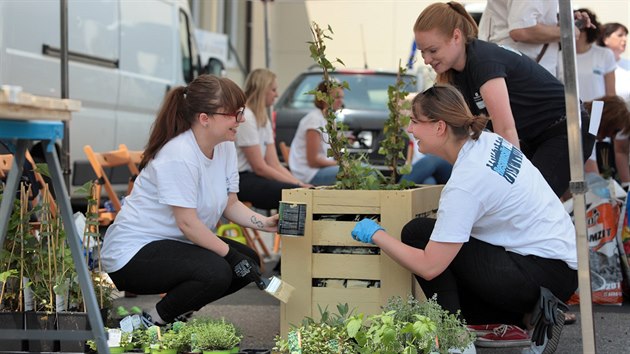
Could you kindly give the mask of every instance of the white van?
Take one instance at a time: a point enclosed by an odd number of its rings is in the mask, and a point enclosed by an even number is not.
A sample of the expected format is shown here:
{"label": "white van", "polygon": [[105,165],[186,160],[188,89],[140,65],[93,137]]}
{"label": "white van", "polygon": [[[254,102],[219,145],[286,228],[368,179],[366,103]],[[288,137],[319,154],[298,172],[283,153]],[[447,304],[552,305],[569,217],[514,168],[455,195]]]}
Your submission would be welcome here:
{"label": "white van", "polygon": [[[102,0],[98,1],[68,0],[69,98],[82,101],[82,109],[74,114],[70,123],[70,156],[73,175],[72,185],[80,185],[94,176],[82,148],[88,143],[97,151],[115,150],[122,142],[132,150],[144,149],[156,113],[166,92],[172,87],[190,82],[201,71],[189,6],[187,0]],[[60,49],[60,1],[37,0],[33,1],[0,1],[0,84],[21,86],[25,92],[43,96],[60,97],[61,88]],[[113,183],[126,183],[126,175],[117,177],[115,171],[112,176]]]}

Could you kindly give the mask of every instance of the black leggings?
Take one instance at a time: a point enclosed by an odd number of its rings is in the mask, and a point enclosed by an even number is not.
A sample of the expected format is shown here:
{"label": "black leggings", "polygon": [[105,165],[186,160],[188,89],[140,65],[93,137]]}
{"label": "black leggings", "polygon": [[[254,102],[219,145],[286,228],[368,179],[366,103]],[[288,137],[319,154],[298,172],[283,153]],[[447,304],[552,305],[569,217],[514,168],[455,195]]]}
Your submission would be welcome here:
{"label": "black leggings", "polygon": [[[144,247],[121,269],[108,275],[120,291],[128,291],[138,294],[166,294],[156,305],[157,312],[163,320],[169,323],[177,316],[192,311],[197,311],[205,305],[237,291],[247,285],[250,281],[234,277],[231,267],[224,258],[211,251],[193,244],[171,240],[153,241]],[[259,258],[255,251],[240,243],[228,239],[222,238],[231,247],[259,263]]]}
{"label": "black leggings", "polygon": [[[566,301],[577,288],[577,271],[569,268],[565,261],[548,259],[535,256],[523,256],[506,250],[471,237],[469,241],[463,244],[462,248],[444,272],[430,281],[415,276],[428,299],[437,293],[437,302],[445,309],[454,314],[459,310],[468,324],[478,324],[501,323],[523,326],[523,314],[531,312],[539,296],[541,286],[548,288],[562,301]],[[424,249],[428,242],[435,224],[435,219],[417,218],[409,222],[403,229],[401,236],[402,242],[415,248]]]}
{"label": "black leggings", "polygon": [[238,197],[238,199],[244,202],[250,202],[256,208],[265,210],[278,209],[280,200],[282,199],[282,189],[289,189],[298,188],[301,186],[293,184],[271,180],[259,176],[252,172],[239,172],[240,179]]}

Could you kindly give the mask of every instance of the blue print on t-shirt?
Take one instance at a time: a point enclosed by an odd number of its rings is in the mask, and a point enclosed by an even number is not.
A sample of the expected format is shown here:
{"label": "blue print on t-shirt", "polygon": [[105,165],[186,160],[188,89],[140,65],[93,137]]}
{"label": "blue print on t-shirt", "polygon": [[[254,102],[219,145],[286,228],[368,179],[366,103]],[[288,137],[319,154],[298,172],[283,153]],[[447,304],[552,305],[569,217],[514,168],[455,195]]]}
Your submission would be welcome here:
{"label": "blue print on t-shirt", "polygon": [[520,170],[523,157],[522,152],[506,141],[502,138],[498,138],[495,142],[487,166],[507,180],[511,184],[513,184]]}

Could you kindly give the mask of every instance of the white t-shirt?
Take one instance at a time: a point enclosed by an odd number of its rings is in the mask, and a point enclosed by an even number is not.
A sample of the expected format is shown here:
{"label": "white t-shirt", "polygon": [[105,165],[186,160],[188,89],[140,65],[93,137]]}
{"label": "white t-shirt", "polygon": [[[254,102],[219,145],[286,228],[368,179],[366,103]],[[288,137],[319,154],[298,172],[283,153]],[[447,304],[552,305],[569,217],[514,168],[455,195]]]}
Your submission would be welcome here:
{"label": "white t-shirt", "polygon": [[[604,75],[614,71],[617,67],[613,52],[608,48],[593,44],[587,52],[576,55],[578,85],[579,93],[579,98],[583,101],[591,101],[606,95]],[[563,70],[563,64],[559,63],[559,79],[564,83]]]}
{"label": "white t-shirt", "polygon": [[622,98],[626,103],[630,110],[630,61],[622,58],[617,62],[617,67],[615,71],[616,94]]}
{"label": "white t-shirt", "polygon": [[238,171],[241,172],[252,171],[252,168],[240,147],[245,147],[259,145],[261,149],[262,158],[264,158],[268,144],[274,144],[274,137],[272,127],[270,122],[267,122],[264,127],[258,127],[255,115],[249,108],[246,108],[244,112],[245,121],[238,127],[236,138],[236,142],[238,158]]}
{"label": "white t-shirt", "polygon": [[[538,23],[557,26],[558,0],[488,0],[486,7],[480,21],[478,38],[487,41],[513,48],[535,60],[543,48],[543,44],[536,44],[516,42],[510,37],[509,32],[516,29],[526,28],[534,26]],[[557,69],[559,44],[554,42],[549,44],[539,63],[555,76]]]}
{"label": "white t-shirt", "polygon": [[331,147],[328,143],[328,134],[319,129],[325,127],[326,121],[321,110],[315,109],[310,112],[300,120],[297,130],[291,144],[289,160],[289,164],[292,174],[301,181],[310,182],[319,170],[318,168],[308,166],[307,155],[306,134],[308,130],[314,130],[321,134],[322,140],[320,147],[319,155],[323,157],[327,157],[327,150]]}
{"label": "white t-shirt", "polygon": [[214,228],[225,209],[228,199],[228,193],[237,193],[239,182],[235,148],[233,142],[224,142],[215,146],[213,159],[207,158],[200,149],[190,129],[169,141],[146,166],[136,179],[131,195],[127,197],[113,224],[108,228],[101,253],[103,267],[106,272],[114,272],[121,268],[144,246],[150,242],[167,239],[191,243],[178,227],[173,213],[172,206],[196,209],[199,218],[208,228]]}
{"label": "white t-shirt", "polygon": [[453,167],[452,174],[441,194],[436,224],[430,240],[441,242],[464,243],[472,237],[491,244],[504,247],[508,251],[523,255],[535,255],[546,258],[563,260],[573,269],[577,269],[577,260],[574,225],[559,199],[549,186],[540,173],[522,153],[499,135],[484,131],[477,141],[470,140],[463,146]]}

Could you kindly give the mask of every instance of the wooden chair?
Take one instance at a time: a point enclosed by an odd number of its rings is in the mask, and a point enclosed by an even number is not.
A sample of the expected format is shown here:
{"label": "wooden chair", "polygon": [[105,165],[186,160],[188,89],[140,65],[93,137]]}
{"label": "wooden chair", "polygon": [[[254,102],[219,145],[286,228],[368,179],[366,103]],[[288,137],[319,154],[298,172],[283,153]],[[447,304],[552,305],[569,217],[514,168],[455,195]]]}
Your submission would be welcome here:
{"label": "wooden chair", "polygon": [[129,152],[130,160],[128,166],[130,173],[130,177],[128,185],[127,195],[131,194],[131,191],[135,182],[135,180],[139,174],[139,165],[142,159],[143,151],[135,150],[131,150],[127,152]]}
{"label": "wooden chair", "polygon": [[[121,203],[119,198],[110,182],[109,178],[105,172],[105,168],[111,168],[121,166],[126,166],[131,169],[131,159],[129,151],[125,144],[120,144],[118,150],[96,153],[90,145],[84,145],[84,151],[96,176],[96,187],[97,185],[96,196],[98,209],[99,221],[100,225],[109,225],[114,219],[116,215],[121,209]],[[102,190],[103,187],[112,205],[113,210],[109,210],[100,207],[100,201]],[[128,191],[133,187],[128,186]],[[138,168],[134,166],[136,172]]]}

